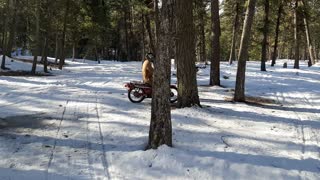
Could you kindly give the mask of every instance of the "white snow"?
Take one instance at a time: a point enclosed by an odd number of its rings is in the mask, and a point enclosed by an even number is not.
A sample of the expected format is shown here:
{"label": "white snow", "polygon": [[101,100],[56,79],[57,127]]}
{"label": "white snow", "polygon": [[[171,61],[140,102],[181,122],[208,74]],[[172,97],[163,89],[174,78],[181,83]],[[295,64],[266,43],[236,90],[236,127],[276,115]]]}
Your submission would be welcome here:
{"label": "white snow", "polygon": [[[307,67],[306,62],[301,61],[301,70],[292,69],[292,61],[281,59],[275,67],[268,67],[268,72],[259,72],[259,62],[248,62],[246,85],[247,95],[274,100],[276,102],[263,105],[227,102],[232,97],[236,72],[236,65],[230,66],[222,62],[222,83],[226,88],[207,86],[209,79],[209,68],[198,71],[199,92],[203,108],[172,109],[173,139],[174,148],[163,146],[156,150],[144,151],[148,138],[151,99],[147,99],[139,104],[133,104],[128,99],[124,83],[141,79],[141,62],[124,62],[104,61],[100,64],[88,61],[84,63],[67,61],[68,65],[62,72],[55,69],[51,71],[56,76],[42,77],[10,77],[0,76],[0,180],[71,179],[232,179],[320,179],[320,66]],[[8,60],[6,65],[14,70],[31,70],[31,64]],[[281,64],[288,61],[288,69],[283,69]],[[177,80],[173,76],[172,83]],[[39,65],[39,72],[43,67]]]}

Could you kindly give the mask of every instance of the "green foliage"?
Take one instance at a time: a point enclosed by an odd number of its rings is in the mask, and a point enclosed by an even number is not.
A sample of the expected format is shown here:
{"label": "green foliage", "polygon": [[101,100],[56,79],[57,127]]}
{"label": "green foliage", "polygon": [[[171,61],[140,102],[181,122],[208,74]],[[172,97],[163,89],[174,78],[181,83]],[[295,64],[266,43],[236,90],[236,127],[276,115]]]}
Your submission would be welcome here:
{"label": "green foliage", "polygon": [[[103,58],[110,59],[117,59],[140,60],[144,52],[150,50],[150,42],[146,24],[145,15],[151,18],[151,35],[154,36],[154,19],[151,0],[125,0],[121,1],[107,0],[94,0],[88,1],[70,0],[70,8],[66,18],[64,12],[66,0],[41,0],[41,17],[40,22],[41,38],[48,37],[49,41],[49,56],[55,56],[56,41],[57,37],[61,39],[61,34],[63,30],[63,24],[65,17],[67,21],[66,34],[66,56],[72,57],[72,48],[76,49],[76,57],[81,58],[85,56],[92,58],[98,55]],[[36,15],[35,8],[37,0],[16,0],[18,5],[16,32],[15,47],[22,47],[26,49],[33,49],[32,45],[35,39],[35,31]],[[225,0],[221,2],[220,22],[221,20],[221,57],[223,61],[229,58],[235,11],[236,0]],[[283,0],[284,4],[284,11],[281,21],[279,44],[281,58],[286,58],[292,56],[293,32],[293,0]],[[251,39],[252,39],[249,52],[251,60],[259,60],[261,51],[262,32],[264,12],[264,0],[258,0]],[[206,51],[209,60],[211,55],[210,49],[211,35],[210,0],[194,0],[195,6],[195,26],[198,32],[200,22],[199,17],[199,13],[204,13]],[[320,15],[320,1],[306,1],[306,11],[310,24],[311,36],[316,47],[316,49],[320,49],[320,21],[317,20]],[[2,33],[0,37],[1,47],[5,38],[8,38],[10,24],[12,17],[12,7],[7,3],[13,0],[0,0],[0,32]],[[278,8],[280,0],[270,0],[270,18],[269,37],[268,42],[270,55],[274,40],[275,30]],[[241,3],[241,11],[240,24],[242,26],[245,14],[246,0],[239,0]],[[303,23],[301,23],[301,52],[306,46],[305,36]],[[241,26],[238,35],[236,50],[238,50],[242,27]],[[200,2],[204,2],[205,10],[199,9],[201,5]],[[201,35],[197,34],[197,41],[198,43]],[[199,53],[199,49],[195,52]]]}

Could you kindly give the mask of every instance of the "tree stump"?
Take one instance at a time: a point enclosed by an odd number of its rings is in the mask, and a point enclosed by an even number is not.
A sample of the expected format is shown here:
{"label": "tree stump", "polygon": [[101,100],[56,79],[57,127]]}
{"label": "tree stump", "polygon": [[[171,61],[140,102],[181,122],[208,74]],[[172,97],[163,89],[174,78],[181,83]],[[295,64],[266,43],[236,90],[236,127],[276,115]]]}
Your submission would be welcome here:
{"label": "tree stump", "polygon": [[283,65],[283,68],[287,68],[287,63],[286,61]]}

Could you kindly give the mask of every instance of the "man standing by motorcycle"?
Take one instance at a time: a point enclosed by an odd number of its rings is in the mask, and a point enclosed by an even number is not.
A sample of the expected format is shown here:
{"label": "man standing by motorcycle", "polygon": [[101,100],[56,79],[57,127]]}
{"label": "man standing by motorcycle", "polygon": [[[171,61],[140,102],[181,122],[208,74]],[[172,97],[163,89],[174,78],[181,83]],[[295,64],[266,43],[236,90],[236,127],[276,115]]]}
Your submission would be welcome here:
{"label": "man standing by motorcycle", "polygon": [[153,70],[154,72],[153,63],[152,65],[154,57],[152,53],[148,53],[146,56],[146,58],[144,62],[143,61],[142,69],[143,83],[148,84],[146,85],[152,86],[153,80]]}

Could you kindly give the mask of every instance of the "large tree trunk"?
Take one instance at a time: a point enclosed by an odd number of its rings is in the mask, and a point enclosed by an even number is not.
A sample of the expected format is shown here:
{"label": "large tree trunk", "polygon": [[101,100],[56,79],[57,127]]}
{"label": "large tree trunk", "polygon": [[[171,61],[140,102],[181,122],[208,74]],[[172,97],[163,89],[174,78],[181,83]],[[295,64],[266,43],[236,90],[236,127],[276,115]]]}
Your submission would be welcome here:
{"label": "large tree trunk", "polygon": [[266,71],[267,52],[268,40],[269,24],[269,7],[270,5],[269,0],[265,0],[265,17],[264,21],[263,36],[262,46],[261,59],[261,71]]}
{"label": "large tree trunk", "polygon": [[64,16],[63,27],[62,35],[61,46],[60,58],[59,65],[59,69],[62,70],[63,66],[65,63],[65,46],[66,36],[67,20],[69,12],[70,4],[70,0],[66,0],[66,4]]}
{"label": "large tree trunk", "polygon": [[198,13],[199,23],[198,28],[199,38],[198,42],[199,41],[199,60],[206,63],[207,61],[206,41],[205,27],[206,23],[205,21],[206,15],[206,9],[204,0],[198,0],[197,2],[196,0],[198,7],[199,11]]}
{"label": "large tree trunk", "polygon": [[36,3],[36,31],[35,36],[34,49],[33,53],[34,57],[32,67],[31,73],[34,74],[36,73],[36,69],[38,61],[38,56],[40,52],[40,24],[41,8],[41,0],[37,0]]}
{"label": "large tree trunk", "polygon": [[296,0],[295,4],[294,15],[294,40],[295,54],[295,58],[294,67],[295,69],[299,69],[300,51],[300,41],[299,24],[299,0]]}
{"label": "large tree trunk", "polygon": [[195,63],[196,59],[195,50],[195,32],[193,24],[193,2],[189,0],[176,0],[176,51],[177,69],[178,91],[178,108],[190,107],[194,105],[200,105],[199,94],[198,96],[197,80]]}
{"label": "large tree trunk", "polygon": [[151,117],[151,121],[150,125],[149,136],[148,149],[155,149],[164,144],[172,147],[172,128],[171,119],[170,94],[170,68],[171,70],[170,63],[169,47],[170,38],[169,15],[173,12],[169,12],[173,0],[162,0],[162,7],[159,13],[158,0],[155,0],[154,2],[156,14],[156,42],[157,46],[156,53],[156,57],[154,75],[152,100]]}
{"label": "large tree trunk", "polygon": [[302,0],[303,6],[303,16],[305,28],[307,42],[310,59],[309,65],[310,63],[310,65],[314,65],[316,62],[315,58],[314,49],[313,41],[311,40],[311,36],[310,32],[309,23],[308,17],[307,8],[306,4],[304,0]]}
{"label": "large tree trunk", "polygon": [[213,86],[215,85],[220,86],[220,35],[221,31],[220,26],[219,7],[219,1],[217,0],[212,0],[211,3],[212,32],[212,57],[210,75],[210,85]]}
{"label": "large tree trunk", "polygon": [[274,47],[272,57],[272,61],[271,66],[274,66],[276,63],[277,56],[280,54],[278,50],[278,43],[280,28],[280,24],[283,8],[283,4],[282,0],[280,2],[280,4],[278,10],[277,18],[276,29],[275,36]]}
{"label": "large tree trunk", "polygon": [[248,50],[250,42],[250,35],[254,17],[256,0],[248,0],[248,5],[246,13],[241,41],[239,54],[239,58],[237,71],[236,84],[234,100],[238,102],[244,102],[245,100],[245,82],[246,62],[249,59],[248,54]]}
{"label": "large tree trunk", "polygon": [[239,23],[240,7],[240,0],[236,0],[237,2],[236,1],[235,14],[236,12],[234,19],[233,29],[232,38],[231,49],[230,53],[229,62],[230,66],[232,64],[234,60],[237,60],[236,55],[236,49],[237,37],[239,29]]}

